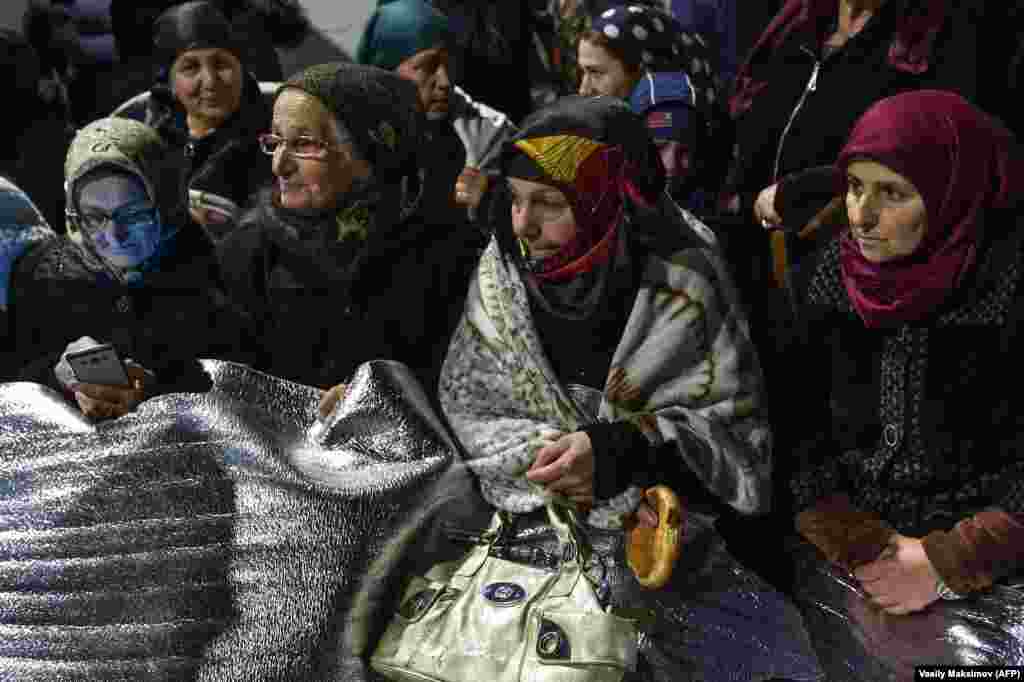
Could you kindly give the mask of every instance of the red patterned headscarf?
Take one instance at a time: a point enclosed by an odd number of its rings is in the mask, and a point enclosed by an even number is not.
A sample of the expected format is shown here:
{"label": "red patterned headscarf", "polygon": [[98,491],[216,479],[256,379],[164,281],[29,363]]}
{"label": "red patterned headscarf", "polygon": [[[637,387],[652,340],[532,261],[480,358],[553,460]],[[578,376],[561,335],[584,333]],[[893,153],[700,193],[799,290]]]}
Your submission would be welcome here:
{"label": "red patterned headscarf", "polygon": [[874,160],[911,181],[921,195],[927,210],[927,230],[917,250],[908,257],[881,263],[868,262],[848,232],[841,237],[841,268],[844,285],[856,310],[868,327],[892,326],[920,320],[944,302],[976,260],[982,214],[988,209],[1007,207],[1019,199],[1024,186],[1024,160],[1016,153],[1014,137],[1001,125],[953,92],[926,90],[903,93],[878,102],[859,119],[837,161],[837,167],[844,170],[856,159]]}
{"label": "red patterned headscarf", "polygon": [[626,162],[622,149],[575,135],[563,134],[523,139],[513,143],[537,168],[544,179],[563,192],[570,204],[577,227],[576,236],[556,254],[543,260],[535,267],[533,274],[540,279],[550,281],[564,281],[608,262],[613,254],[624,205],[623,196],[627,191]]}

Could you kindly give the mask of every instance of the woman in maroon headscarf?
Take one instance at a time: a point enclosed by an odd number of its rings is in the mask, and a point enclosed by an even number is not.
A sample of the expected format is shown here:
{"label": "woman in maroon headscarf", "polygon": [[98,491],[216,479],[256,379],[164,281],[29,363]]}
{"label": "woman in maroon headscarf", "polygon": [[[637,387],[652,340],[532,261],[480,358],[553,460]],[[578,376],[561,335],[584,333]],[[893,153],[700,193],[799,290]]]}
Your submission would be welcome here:
{"label": "woman in maroon headscarf", "polygon": [[[1023,341],[1022,226],[1019,208],[1024,184],[1024,162],[1010,132],[955,93],[925,89],[884,99],[859,118],[835,165],[845,179],[845,225],[822,247],[802,286],[806,342],[800,349],[801,368],[821,367],[821,372],[801,372],[802,411],[827,410],[817,418],[804,414],[813,434],[799,448],[800,468],[793,481],[799,533],[821,552],[805,552],[798,564],[796,590],[811,632],[829,638],[827,661],[870,680],[902,679],[915,664],[1022,664],[1024,656],[1019,627],[1024,611],[1024,590],[1010,586],[1024,581],[1024,398],[1007,373],[1016,363],[1012,354]],[[849,629],[836,627],[837,614],[848,620]],[[816,386],[809,380],[818,373],[825,379]]]}

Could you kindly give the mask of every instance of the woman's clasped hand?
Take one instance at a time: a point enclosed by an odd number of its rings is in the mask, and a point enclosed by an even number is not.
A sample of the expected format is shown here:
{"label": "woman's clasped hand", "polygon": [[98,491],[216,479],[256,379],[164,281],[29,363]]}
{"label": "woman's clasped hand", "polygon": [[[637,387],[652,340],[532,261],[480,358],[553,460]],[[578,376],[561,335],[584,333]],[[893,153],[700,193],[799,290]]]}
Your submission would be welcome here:
{"label": "woman's clasped hand", "polygon": [[895,534],[881,554],[875,560],[856,569],[854,574],[875,605],[893,615],[902,615],[922,610],[940,598],[935,588],[939,578],[925,552],[922,540]]}
{"label": "woman's clasped hand", "polygon": [[[551,437],[550,441],[537,450],[536,458],[526,474],[527,480],[542,485],[550,492],[562,495],[582,509],[589,509],[594,503],[595,456],[590,438],[586,432],[579,431]],[[654,527],[658,525],[658,515],[646,502],[642,502],[636,512],[636,519],[643,525]]]}

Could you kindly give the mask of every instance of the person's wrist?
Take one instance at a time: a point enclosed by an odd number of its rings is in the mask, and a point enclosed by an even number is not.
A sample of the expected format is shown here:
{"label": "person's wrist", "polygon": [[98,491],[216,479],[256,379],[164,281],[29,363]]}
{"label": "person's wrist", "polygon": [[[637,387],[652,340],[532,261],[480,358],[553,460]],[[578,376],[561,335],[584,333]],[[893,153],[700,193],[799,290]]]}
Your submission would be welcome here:
{"label": "person's wrist", "polygon": [[947,586],[944,580],[940,576],[936,578],[935,589],[936,593],[941,600],[952,601],[961,600],[966,598],[970,595],[967,594],[956,592]]}
{"label": "person's wrist", "polygon": [[961,599],[972,591],[971,582],[963,569],[965,561],[964,554],[965,550],[959,537],[955,532],[936,530],[922,538],[922,547],[930,564],[936,581],[935,588],[938,595],[944,599]]}

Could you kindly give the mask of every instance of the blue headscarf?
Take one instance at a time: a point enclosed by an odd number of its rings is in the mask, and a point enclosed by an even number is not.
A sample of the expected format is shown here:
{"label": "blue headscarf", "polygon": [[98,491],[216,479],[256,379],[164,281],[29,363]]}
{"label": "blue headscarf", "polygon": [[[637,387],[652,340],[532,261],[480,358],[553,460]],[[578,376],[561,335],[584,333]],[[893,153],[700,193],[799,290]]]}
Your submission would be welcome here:
{"label": "blue headscarf", "polygon": [[9,291],[11,283],[11,275],[15,261],[27,251],[29,247],[54,236],[53,232],[35,205],[23,191],[5,178],[0,177],[0,311],[5,310],[9,302]]}
{"label": "blue headscarf", "polygon": [[394,70],[400,63],[419,52],[439,46],[447,41],[449,33],[449,23],[448,18],[425,0],[380,0],[364,31],[356,52],[356,59],[359,63],[378,67],[387,70]]}

